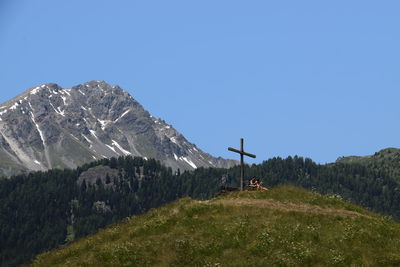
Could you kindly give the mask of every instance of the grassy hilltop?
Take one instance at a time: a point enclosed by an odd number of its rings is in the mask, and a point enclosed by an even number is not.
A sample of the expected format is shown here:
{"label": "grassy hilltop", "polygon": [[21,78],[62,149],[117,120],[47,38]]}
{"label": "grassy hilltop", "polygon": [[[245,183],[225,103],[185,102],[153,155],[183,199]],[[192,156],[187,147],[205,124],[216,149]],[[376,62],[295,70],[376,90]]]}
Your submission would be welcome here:
{"label": "grassy hilltop", "polygon": [[102,230],[95,234],[77,241],[63,248],[40,255],[34,262],[33,266],[272,266],[330,266],[335,265],[400,266],[400,224],[343,201],[334,196],[324,196],[294,187],[280,186],[265,192],[237,192],[221,196],[209,201],[197,201],[185,198],[159,208],[153,209],[143,215],[131,217],[123,222]]}

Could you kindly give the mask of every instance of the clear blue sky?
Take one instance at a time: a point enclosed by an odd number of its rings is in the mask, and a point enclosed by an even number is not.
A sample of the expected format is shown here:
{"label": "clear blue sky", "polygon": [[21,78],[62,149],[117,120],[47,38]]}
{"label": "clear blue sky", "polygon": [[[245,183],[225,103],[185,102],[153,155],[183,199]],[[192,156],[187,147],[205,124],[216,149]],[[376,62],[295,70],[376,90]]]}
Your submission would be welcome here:
{"label": "clear blue sky", "polygon": [[200,1],[68,0],[0,0],[0,102],[4,102],[29,88],[43,83],[54,82],[68,88],[91,80],[100,80],[119,85],[128,91],[151,113],[171,124],[189,140],[205,151],[216,156],[236,158],[234,154],[226,150],[228,146],[239,147],[239,137],[245,137],[245,149],[257,155],[258,159],[247,162],[259,162],[275,156],[299,155],[309,157],[320,163],[333,162],[338,156],[355,155],[367,155],[386,147],[400,147],[400,29],[400,1],[306,1],[232,1],[204,0]]}

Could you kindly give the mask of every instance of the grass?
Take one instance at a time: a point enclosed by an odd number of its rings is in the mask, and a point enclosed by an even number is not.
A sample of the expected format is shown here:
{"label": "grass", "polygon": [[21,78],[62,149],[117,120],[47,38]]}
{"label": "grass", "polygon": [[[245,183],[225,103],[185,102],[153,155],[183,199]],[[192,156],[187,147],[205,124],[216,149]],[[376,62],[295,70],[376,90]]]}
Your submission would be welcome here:
{"label": "grass", "polygon": [[[224,266],[400,266],[400,224],[369,212],[355,206],[333,198],[326,197],[293,187],[282,186],[266,192],[239,192],[227,195],[208,201],[196,201],[186,198],[150,211],[143,215],[130,218],[121,223],[102,230],[96,234],[80,240],[66,247],[40,255],[34,262],[33,266]],[[350,215],[342,211],[350,211],[355,212]],[[304,211],[304,207],[313,208]],[[334,213],[324,213],[328,210]]]}

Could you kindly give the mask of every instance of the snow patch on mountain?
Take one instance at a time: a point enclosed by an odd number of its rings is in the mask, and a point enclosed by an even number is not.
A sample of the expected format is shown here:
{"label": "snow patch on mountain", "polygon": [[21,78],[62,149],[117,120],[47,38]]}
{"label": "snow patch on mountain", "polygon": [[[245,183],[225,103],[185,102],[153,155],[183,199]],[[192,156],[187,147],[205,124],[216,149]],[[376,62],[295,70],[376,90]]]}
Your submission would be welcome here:
{"label": "snow patch on mountain", "polygon": [[90,139],[83,134],[82,135],[87,142],[91,144],[93,143]]}
{"label": "snow patch on mountain", "polygon": [[95,131],[93,130],[89,130],[92,135],[97,139],[98,139],[98,138]]}
{"label": "snow patch on mountain", "polygon": [[104,144],[115,153],[119,155],[120,155],[115,149],[114,147],[107,144]]}
{"label": "snow patch on mountain", "polygon": [[41,87],[39,86],[37,87],[35,87],[35,88],[31,90],[30,94],[33,95],[35,95],[40,91]]}
{"label": "snow patch on mountain", "polygon": [[130,155],[131,155],[131,152],[128,151],[122,148],[123,147],[119,145],[119,143],[114,140],[112,140],[113,145],[117,147],[125,156]]}
{"label": "snow patch on mountain", "polygon": [[132,110],[130,109],[128,109],[128,110],[124,112],[121,116],[116,119],[115,122],[117,122],[121,119],[128,113]]}
{"label": "snow patch on mountain", "polygon": [[192,168],[197,169],[197,167],[189,158],[185,157],[184,158],[183,156],[179,158],[185,161],[185,162],[189,164]]}

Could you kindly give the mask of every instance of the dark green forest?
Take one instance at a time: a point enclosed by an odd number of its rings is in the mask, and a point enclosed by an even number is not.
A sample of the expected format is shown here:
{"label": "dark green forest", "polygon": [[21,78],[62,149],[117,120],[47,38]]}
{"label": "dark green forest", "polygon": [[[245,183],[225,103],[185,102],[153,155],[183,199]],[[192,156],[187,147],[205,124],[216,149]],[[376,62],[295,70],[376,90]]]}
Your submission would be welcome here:
{"label": "dark green forest", "polygon": [[[100,160],[80,167],[74,170],[52,170],[45,172],[36,172],[0,180],[0,261],[2,266],[13,266],[30,261],[39,253],[64,245],[79,238],[95,232],[99,229],[133,215],[140,214],[150,209],[186,196],[196,199],[210,199],[218,194],[222,177],[228,178],[229,186],[239,187],[239,166],[229,169],[201,168],[191,172],[176,172],[157,161],[128,156],[124,157]],[[383,169],[357,163],[338,163],[327,165],[316,164],[312,160],[297,157],[274,158],[257,165],[246,165],[245,173],[248,178],[256,176],[268,187],[284,184],[299,186],[320,193],[342,198],[379,213],[390,216],[395,219],[400,219],[400,187],[395,178]]]}

